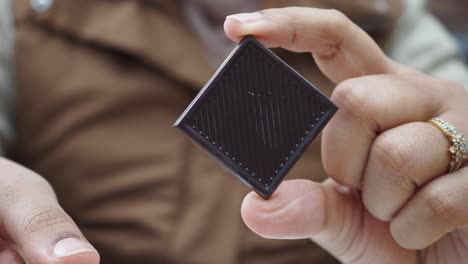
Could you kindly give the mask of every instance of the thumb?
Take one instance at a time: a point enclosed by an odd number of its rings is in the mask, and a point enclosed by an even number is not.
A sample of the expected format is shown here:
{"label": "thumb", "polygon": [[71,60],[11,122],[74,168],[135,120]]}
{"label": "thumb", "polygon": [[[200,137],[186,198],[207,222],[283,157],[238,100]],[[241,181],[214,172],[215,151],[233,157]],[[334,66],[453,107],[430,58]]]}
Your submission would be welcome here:
{"label": "thumb", "polygon": [[304,180],[292,180],[283,182],[270,200],[264,200],[254,193],[248,194],[244,199],[241,210],[242,216],[247,226],[258,234],[264,237],[278,239],[293,239],[310,238],[344,263],[417,263],[417,253],[399,247],[392,237],[389,231],[389,225],[374,218],[366,211],[362,205],[358,194],[346,187],[341,186],[329,179],[322,184]]}
{"label": "thumb", "polygon": [[7,160],[0,159],[0,220],[3,224],[0,228],[2,235],[17,248],[29,264],[46,264],[50,263],[65,264],[69,263],[78,264],[92,264],[99,263],[99,256],[97,252],[84,237],[76,225],[60,206],[50,185],[41,177],[33,172]]}

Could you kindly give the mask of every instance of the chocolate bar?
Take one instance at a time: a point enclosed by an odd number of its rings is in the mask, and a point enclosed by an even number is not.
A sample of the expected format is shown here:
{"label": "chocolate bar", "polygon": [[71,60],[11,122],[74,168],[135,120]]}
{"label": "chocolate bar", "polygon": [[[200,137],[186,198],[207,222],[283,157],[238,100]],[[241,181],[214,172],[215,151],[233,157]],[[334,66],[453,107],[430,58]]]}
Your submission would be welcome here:
{"label": "chocolate bar", "polygon": [[337,110],[336,106],[314,86],[271,51],[251,36],[247,36],[241,41],[176,122],[175,126],[186,134],[203,148],[232,173],[266,200],[271,196],[288,172],[313,140],[320,132]]}

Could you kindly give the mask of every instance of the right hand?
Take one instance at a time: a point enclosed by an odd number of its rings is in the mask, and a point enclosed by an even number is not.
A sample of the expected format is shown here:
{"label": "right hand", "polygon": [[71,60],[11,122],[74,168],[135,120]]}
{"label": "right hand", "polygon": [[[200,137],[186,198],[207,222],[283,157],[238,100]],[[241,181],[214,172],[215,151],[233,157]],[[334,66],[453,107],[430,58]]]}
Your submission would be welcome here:
{"label": "right hand", "polygon": [[57,264],[98,264],[100,258],[98,253],[86,239],[73,221],[60,206],[53,190],[45,179],[33,172],[13,162],[0,158],[0,263],[17,264],[15,263],[46,264],[52,263]]}
{"label": "right hand", "polygon": [[370,37],[341,13],[334,11],[309,8],[266,9],[261,12],[238,14],[226,18],[225,31],[232,41],[238,41],[246,35],[252,35],[269,47],[281,47],[298,52],[311,52],[323,73],[338,85],[330,98],[340,109],[323,131],[322,154],[325,171],[331,178],[320,184],[307,180],[291,180],[283,182],[269,200],[265,200],[254,193],[247,195],[242,204],[241,212],[246,225],[261,236],[277,239],[293,239],[310,238],[344,263],[467,263],[468,255],[468,165],[453,173],[447,173],[450,157],[447,150],[450,146],[446,137],[434,126],[425,122],[434,117],[439,117],[452,123],[462,132],[468,133],[467,112],[468,93],[458,84],[426,75],[407,68],[390,60]]}

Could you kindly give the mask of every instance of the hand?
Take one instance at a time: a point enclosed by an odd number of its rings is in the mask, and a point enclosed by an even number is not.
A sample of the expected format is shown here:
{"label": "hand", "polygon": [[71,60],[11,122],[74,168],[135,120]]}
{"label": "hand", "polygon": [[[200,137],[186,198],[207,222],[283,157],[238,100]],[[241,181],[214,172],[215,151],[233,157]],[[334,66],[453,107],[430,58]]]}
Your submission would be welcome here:
{"label": "hand", "polygon": [[338,11],[307,8],[284,8],[231,16],[225,21],[225,31],[232,40],[237,42],[245,35],[253,35],[269,47],[281,47],[298,52],[311,52],[320,69],[333,81],[338,84],[331,98],[339,106],[339,110],[323,132],[322,149],[324,167],[331,178],[320,184],[305,180],[293,180],[284,182],[270,200],[264,200],[252,192],[244,199],[241,211],[245,223],[255,232],[265,237],[287,239],[310,238],[345,263],[464,263],[468,258],[468,169],[466,165],[454,173],[447,173],[450,158],[448,154],[449,142],[436,127],[424,121],[434,117],[439,117],[455,125],[459,131],[468,133],[468,93],[460,86],[452,82],[433,78],[400,65],[387,58],[372,39]]}
{"label": "hand", "polygon": [[40,264],[95,264],[99,263],[99,256],[96,251],[83,236],[71,218],[61,208],[51,187],[42,177],[10,161],[0,158],[0,263],[14,264],[19,263]]}

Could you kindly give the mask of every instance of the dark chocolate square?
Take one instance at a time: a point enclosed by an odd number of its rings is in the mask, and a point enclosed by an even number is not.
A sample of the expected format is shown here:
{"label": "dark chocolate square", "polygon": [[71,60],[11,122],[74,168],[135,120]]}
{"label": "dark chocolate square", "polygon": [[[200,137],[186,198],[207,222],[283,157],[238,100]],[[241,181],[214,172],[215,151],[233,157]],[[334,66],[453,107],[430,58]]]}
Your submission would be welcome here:
{"label": "dark chocolate square", "polygon": [[231,172],[264,198],[269,198],[301,155],[338,109],[336,106],[316,88],[272,52],[252,37],[248,36],[241,41],[176,122],[175,125],[206,150]]}

